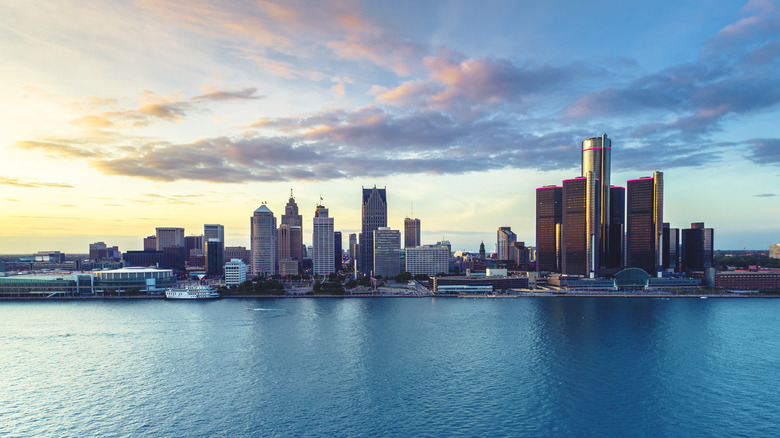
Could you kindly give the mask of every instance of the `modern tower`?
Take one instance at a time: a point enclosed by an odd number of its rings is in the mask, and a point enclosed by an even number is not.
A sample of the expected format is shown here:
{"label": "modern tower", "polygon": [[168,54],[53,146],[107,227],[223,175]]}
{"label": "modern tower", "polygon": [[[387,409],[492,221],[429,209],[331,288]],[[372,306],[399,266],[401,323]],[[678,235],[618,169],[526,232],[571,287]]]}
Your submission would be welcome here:
{"label": "modern tower", "polygon": [[404,219],[404,248],[410,248],[420,246],[421,242],[420,235],[420,220],[416,218],[408,218],[408,217]]}
{"label": "modern tower", "polygon": [[327,275],[335,271],[334,264],[334,220],[328,214],[328,209],[321,205],[317,205],[313,219],[312,252],[313,275]]}
{"label": "modern tower", "polygon": [[652,177],[647,177],[629,180],[627,184],[627,198],[626,209],[627,213],[626,234],[626,266],[644,269],[650,276],[656,276],[662,269],[663,206],[663,172],[655,172]]}
{"label": "modern tower", "polygon": [[252,264],[252,273],[255,275],[270,276],[276,273],[275,267],[276,263],[276,219],[270,209],[264,204],[255,210],[251,220],[250,236],[251,240]]}
{"label": "modern tower", "polygon": [[338,272],[342,270],[343,258],[343,239],[341,231],[334,231],[334,272]]}
{"label": "modern tower", "polygon": [[387,278],[396,276],[400,274],[400,255],[401,247],[400,230],[393,230],[388,227],[378,227],[373,233],[373,257],[374,275]]}
{"label": "modern tower", "polygon": [[600,137],[595,137],[587,139],[582,142],[582,177],[586,177],[588,172],[593,172],[595,180],[599,181],[598,192],[599,203],[597,207],[597,222],[599,230],[599,240],[596,245],[598,252],[599,265],[595,268],[608,268],[613,259],[609,256],[610,246],[609,240],[611,236],[609,232],[611,215],[610,203],[612,199],[610,195],[611,167],[611,141],[605,133]]}
{"label": "modern tower", "polygon": [[691,223],[691,228],[682,230],[681,235],[681,269],[686,272],[697,271],[702,271],[706,268],[713,267],[713,252],[714,246],[713,244],[714,232],[712,228],[705,228],[703,222]]}
{"label": "modern tower", "polygon": [[547,186],[536,189],[536,271],[561,272],[561,235],[562,213],[562,198],[563,188],[559,186]]}
{"label": "modern tower", "polygon": [[608,228],[609,238],[606,243],[608,249],[604,255],[608,258],[602,265],[611,270],[616,271],[623,267],[624,263],[625,208],[626,191],[624,187],[611,186],[609,191],[610,201],[610,210],[609,215],[610,219]]}
{"label": "modern tower", "polygon": [[663,223],[662,250],[662,269],[669,272],[679,272],[679,250],[680,234],[678,228],[671,228],[669,223]]}
{"label": "modern tower", "polygon": [[206,276],[220,276],[224,274],[224,268],[225,264],[224,257],[224,242],[217,238],[211,238],[206,243]]}
{"label": "modern tower", "polygon": [[387,227],[387,211],[386,188],[378,189],[375,186],[370,189],[362,188],[362,225],[360,237],[360,271],[365,274],[371,274],[374,270],[374,231],[381,227]]}
{"label": "modern tower", "polygon": [[561,273],[568,275],[574,275],[595,277],[598,266],[598,260],[599,224],[598,220],[600,183],[595,177],[595,173],[588,171],[586,176],[563,181],[562,202]]}
{"label": "modern tower", "polygon": [[517,237],[515,233],[511,231],[511,227],[499,227],[497,231],[497,260],[506,261],[511,259],[510,254],[510,249],[513,243],[517,241]]}

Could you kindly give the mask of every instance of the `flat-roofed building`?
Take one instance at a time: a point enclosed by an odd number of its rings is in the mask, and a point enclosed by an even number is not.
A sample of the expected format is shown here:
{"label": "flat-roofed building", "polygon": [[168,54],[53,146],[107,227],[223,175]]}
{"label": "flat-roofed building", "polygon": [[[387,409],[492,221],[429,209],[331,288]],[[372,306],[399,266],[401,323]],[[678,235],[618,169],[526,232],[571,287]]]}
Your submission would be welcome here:
{"label": "flat-roofed building", "polygon": [[441,245],[422,245],[414,247],[409,247],[405,249],[405,261],[406,265],[405,270],[413,275],[426,275],[433,276],[440,273],[447,273],[449,269],[449,262],[450,256],[448,247]]}

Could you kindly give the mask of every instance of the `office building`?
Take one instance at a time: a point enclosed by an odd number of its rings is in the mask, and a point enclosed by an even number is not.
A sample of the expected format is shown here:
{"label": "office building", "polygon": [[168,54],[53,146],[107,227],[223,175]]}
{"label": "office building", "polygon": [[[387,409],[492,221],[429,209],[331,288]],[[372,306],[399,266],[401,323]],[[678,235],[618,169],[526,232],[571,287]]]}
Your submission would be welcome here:
{"label": "office building", "polygon": [[230,247],[225,247],[225,260],[239,259],[243,261],[249,271],[252,262],[251,251],[245,247],[241,246],[234,246]]}
{"label": "office building", "polygon": [[335,271],[334,260],[334,222],[333,218],[329,217],[328,209],[322,205],[316,205],[315,214],[313,219],[312,248],[312,259],[313,275],[318,276],[326,276]]}
{"label": "office building", "polygon": [[690,229],[683,229],[681,233],[681,270],[685,272],[698,271],[703,271],[704,269],[714,267],[714,243],[713,245],[714,232],[712,228],[705,228],[704,223],[700,222],[698,223],[691,223]]}
{"label": "office building", "polygon": [[611,173],[611,141],[605,133],[600,137],[595,137],[587,139],[582,142],[582,170],[581,177],[586,177],[589,171],[594,173],[594,178],[598,183],[597,192],[598,204],[596,208],[596,219],[598,230],[597,234],[598,240],[594,246],[598,253],[595,259],[598,264],[595,269],[599,270],[606,269],[612,260],[609,254],[611,246],[609,240],[611,236],[610,232],[611,214],[610,204],[612,199],[610,195]]}
{"label": "office building", "polygon": [[501,260],[503,261],[510,260],[510,248],[513,243],[516,242],[517,238],[516,234],[511,231],[511,227],[499,227],[497,231],[497,260]]}
{"label": "office building", "polygon": [[349,244],[348,248],[349,254],[348,253],[349,260],[349,264],[348,271],[352,271],[355,266],[355,262],[357,259],[358,244],[357,233],[349,233]]}
{"label": "office building", "polygon": [[[372,265],[374,270],[373,275],[387,278],[394,277],[400,274],[400,257],[401,245],[400,230],[393,230],[388,227],[380,227],[373,231],[373,258]],[[446,249],[449,257],[449,248]]]}
{"label": "office building", "polygon": [[645,177],[627,181],[626,224],[626,267],[640,268],[652,276],[656,276],[662,269],[663,203],[663,173],[655,172],[652,177]]}
{"label": "office building", "polygon": [[292,260],[291,255],[290,234],[290,226],[286,224],[282,223],[277,229],[277,261],[288,260]]}
{"label": "office building", "polygon": [[190,236],[185,236],[184,241],[184,245],[186,252],[188,256],[195,256],[204,254],[205,248],[203,235],[194,235]]}
{"label": "office building", "polygon": [[182,246],[168,246],[162,249],[162,262],[160,267],[164,269],[171,269],[177,271],[186,271],[186,262],[188,258],[185,248]]}
{"label": "office building", "polygon": [[599,230],[598,217],[600,183],[596,180],[594,172],[588,172],[586,176],[563,181],[562,198],[561,267],[561,273],[568,275],[574,275],[594,277],[598,266],[598,255]]}
{"label": "office building", "polygon": [[511,261],[511,265],[515,266],[518,270],[528,270],[529,253],[529,249],[525,246],[524,242],[513,242],[509,248],[509,260]]}
{"label": "office building", "polygon": [[778,259],[780,259],[780,244],[773,244],[775,245],[770,245],[769,250],[769,258]]}
{"label": "office building", "polygon": [[662,267],[664,271],[671,272],[679,272],[679,242],[680,236],[678,228],[671,228],[669,223],[663,223],[662,238]]}
{"label": "office building", "polygon": [[143,239],[144,252],[145,251],[157,251],[156,236],[149,236]]}
{"label": "office building", "polygon": [[227,262],[224,267],[225,283],[226,287],[236,286],[246,281],[247,273],[247,267],[243,260],[234,258]]}
{"label": "office building", "polygon": [[420,220],[416,218],[408,218],[408,217],[404,219],[404,248],[410,248],[420,246],[421,241],[420,232]]}
{"label": "office building", "polygon": [[127,251],[121,256],[124,262],[131,267],[139,267],[162,266],[163,256],[163,251],[147,250],[143,251]]}
{"label": "office building", "polygon": [[281,224],[288,225],[290,229],[289,234],[289,259],[294,260],[298,262],[298,267],[296,271],[301,270],[305,251],[303,245],[303,222],[302,215],[299,214],[299,210],[291,188],[291,193],[285,208],[285,212],[281,217]]}
{"label": "office building", "polygon": [[203,233],[204,242],[208,242],[212,239],[217,239],[223,243],[223,247],[225,242],[224,233],[224,226],[220,224],[205,224],[204,227],[204,235]]}
{"label": "office building", "polygon": [[609,194],[610,198],[610,202],[609,206],[610,210],[610,221],[607,230],[609,234],[609,238],[606,243],[608,246],[608,251],[602,253],[607,257],[607,261],[602,264],[607,272],[615,273],[624,266],[624,260],[625,234],[626,230],[625,225],[625,212],[626,188],[617,186],[611,186]]}
{"label": "office building", "polygon": [[223,275],[225,262],[224,261],[224,244],[219,238],[211,238],[206,243],[206,276],[219,276]]}
{"label": "office building", "polygon": [[433,276],[440,273],[447,273],[449,269],[449,262],[450,256],[448,246],[437,245],[421,245],[405,249],[405,270],[414,275],[424,275]]}
{"label": "office building", "polygon": [[342,271],[343,259],[343,239],[341,231],[334,231],[334,266],[335,272]]}
{"label": "office building", "polygon": [[184,247],[184,228],[170,227],[156,227],[156,250],[160,251],[170,247]]}
{"label": "office building", "polygon": [[251,220],[251,227],[250,232],[252,259],[252,272],[254,275],[267,276],[273,276],[276,272],[276,238],[277,234],[276,229],[276,219],[270,209],[264,204],[255,210]]}
{"label": "office building", "polygon": [[555,272],[561,272],[561,235],[562,213],[562,198],[563,188],[559,186],[546,186],[536,189],[536,249],[537,253],[536,258],[536,271]]}
{"label": "office building", "polygon": [[361,206],[362,225],[360,237],[360,264],[359,268],[362,273],[367,274],[374,272],[374,231],[382,227],[387,227],[387,210],[386,189],[377,189],[375,185],[372,189],[362,188],[362,208]]}

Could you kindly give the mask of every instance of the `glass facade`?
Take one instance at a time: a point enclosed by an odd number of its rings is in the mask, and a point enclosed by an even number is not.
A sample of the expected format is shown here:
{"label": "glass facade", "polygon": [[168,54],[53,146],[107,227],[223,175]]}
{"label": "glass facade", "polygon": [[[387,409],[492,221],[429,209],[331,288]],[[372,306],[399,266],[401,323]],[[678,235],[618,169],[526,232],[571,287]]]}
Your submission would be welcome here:
{"label": "glass facade", "polygon": [[611,265],[614,258],[609,255],[612,246],[609,239],[613,236],[610,232],[611,214],[610,206],[612,199],[610,195],[611,173],[611,141],[605,133],[601,137],[588,138],[582,142],[582,171],[581,176],[585,177],[589,172],[593,172],[595,179],[599,181],[598,192],[599,202],[597,215],[598,219],[599,237],[596,247],[599,252],[599,267],[620,267]]}
{"label": "glass facade", "polygon": [[560,228],[562,221],[562,187],[558,186],[539,187],[536,191],[536,267],[537,271],[554,272],[560,272],[561,264],[560,245]]}
{"label": "glass facade", "polygon": [[641,268],[650,275],[656,275],[661,266],[662,233],[663,221],[662,213],[663,191],[663,181],[661,172],[655,172],[653,177],[641,178],[628,181],[627,194],[627,232],[626,239],[627,253],[626,257],[627,267]]}
{"label": "glass facade", "polygon": [[386,189],[377,189],[375,185],[372,189],[363,188],[362,199],[362,225],[360,237],[360,273],[369,274],[374,271],[374,231],[381,227],[387,227],[387,212]]}
{"label": "glass facade", "polygon": [[597,246],[599,230],[598,221],[599,191],[599,183],[593,172],[588,172],[587,176],[563,181],[562,202],[562,254],[561,273],[569,275],[591,276],[595,274],[595,268],[598,264],[598,253]]}

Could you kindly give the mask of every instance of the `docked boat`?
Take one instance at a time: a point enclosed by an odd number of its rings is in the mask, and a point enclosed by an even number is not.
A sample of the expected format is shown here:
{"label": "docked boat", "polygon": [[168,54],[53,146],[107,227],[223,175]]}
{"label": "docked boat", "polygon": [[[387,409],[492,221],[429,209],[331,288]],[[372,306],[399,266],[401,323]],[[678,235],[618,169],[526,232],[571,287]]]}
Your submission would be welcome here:
{"label": "docked boat", "polygon": [[212,299],[219,298],[221,295],[214,289],[211,286],[198,284],[191,285],[187,285],[166,289],[166,299]]}

